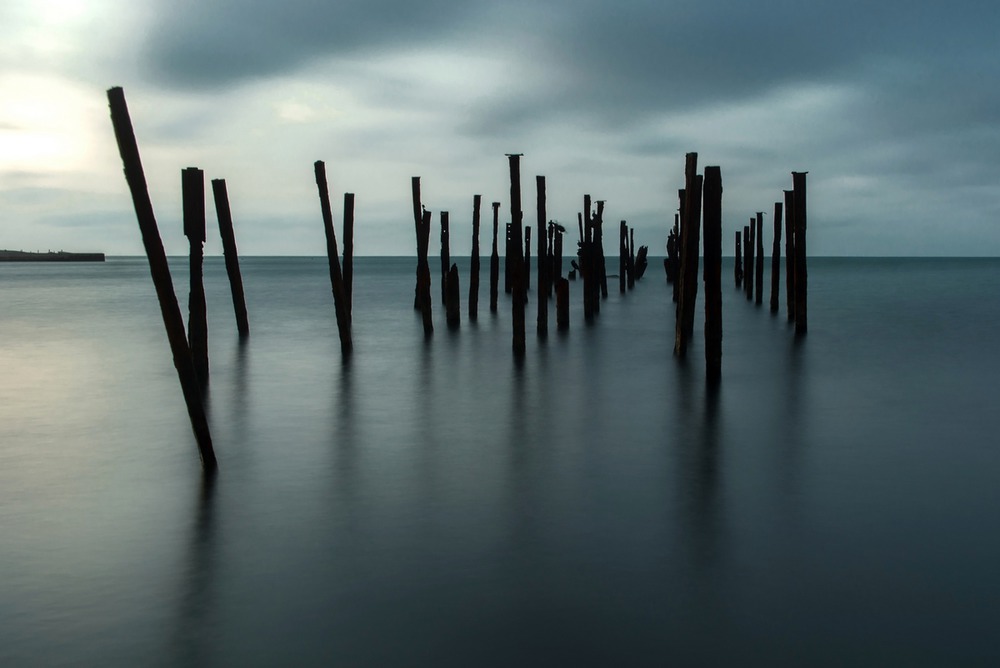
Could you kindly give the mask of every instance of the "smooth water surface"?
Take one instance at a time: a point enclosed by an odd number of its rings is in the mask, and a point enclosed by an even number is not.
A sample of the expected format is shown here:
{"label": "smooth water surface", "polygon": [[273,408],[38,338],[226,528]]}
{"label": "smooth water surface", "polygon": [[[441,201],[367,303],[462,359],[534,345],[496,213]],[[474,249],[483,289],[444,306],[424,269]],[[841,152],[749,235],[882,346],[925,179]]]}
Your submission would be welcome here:
{"label": "smooth water surface", "polygon": [[[354,356],[342,363],[325,258],[244,258],[251,337],[239,343],[223,262],[213,257],[206,266],[212,375],[206,400],[221,471],[213,484],[205,484],[144,258],[110,258],[106,264],[4,264],[0,273],[0,666],[222,665],[998,665],[1000,615],[1000,416],[995,393],[1000,372],[1000,260],[813,259],[810,269],[809,334],[797,342],[785,317],[746,301],[724,265],[724,379],[718,393],[705,390],[701,308],[686,364],[673,358],[673,305],[657,259],[634,291],[619,296],[615,279],[595,325],[585,326],[574,281],[571,331],[556,333],[553,308],[547,341],[535,337],[535,294],[528,305],[528,352],[520,365],[511,356],[510,304],[501,287],[500,314],[489,314],[488,261],[484,258],[478,323],[467,321],[468,259],[462,268],[463,323],[458,333],[446,329],[434,270],[435,337],[426,343],[413,303],[414,261],[408,258],[357,258],[354,301]],[[185,314],[187,294],[185,259],[175,258],[174,279]]]}

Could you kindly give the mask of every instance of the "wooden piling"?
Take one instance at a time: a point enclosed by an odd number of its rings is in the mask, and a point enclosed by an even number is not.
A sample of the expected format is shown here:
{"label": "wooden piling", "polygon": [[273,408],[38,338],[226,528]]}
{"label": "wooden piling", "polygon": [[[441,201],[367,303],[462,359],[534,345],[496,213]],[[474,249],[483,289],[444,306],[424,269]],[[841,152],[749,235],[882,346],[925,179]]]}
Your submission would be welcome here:
{"label": "wooden piling", "polygon": [[344,281],[339,256],[325,166],[324,161],[316,161],[313,166],[321,205],[321,209],[326,237],[330,276],[336,317],[343,356],[349,355],[352,349],[351,323],[347,312]]}
{"label": "wooden piling", "polygon": [[780,281],[781,253],[782,221],[783,207],[782,202],[776,202],[774,206],[774,226],[772,254],[771,273],[770,311],[773,315],[779,311]]}
{"label": "wooden piling", "polygon": [[522,249],[522,229],[523,215],[521,201],[520,178],[520,154],[508,154],[510,176],[511,220],[511,242],[510,247],[512,251],[511,266],[512,286],[512,349],[515,356],[523,356],[526,350],[525,333],[525,313],[526,291]]}
{"label": "wooden piling", "polygon": [[627,222],[621,219],[619,230],[619,293],[626,293],[626,284],[628,277],[628,257],[627,234]]}
{"label": "wooden piling", "polygon": [[568,279],[560,276],[555,283],[556,308],[557,312],[557,329],[560,331],[566,331],[569,327],[569,283]]}
{"label": "wooden piling", "polygon": [[511,222],[505,223],[505,246],[504,269],[505,293],[510,295],[512,291],[512,281],[511,264],[513,260],[513,254],[511,249],[512,241],[512,236]]}
{"label": "wooden piling", "polygon": [[451,264],[450,259],[450,245],[449,212],[445,211],[440,211],[440,238],[441,248],[440,252],[441,272],[441,289],[442,305],[446,304],[447,300],[447,281]]}
{"label": "wooden piling", "polygon": [[734,271],[735,285],[739,289],[742,285],[743,274],[742,265],[742,249],[740,232],[737,230],[735,234]]}
{"label": "wooden piling", "polygon": [[747,301],[753,301],[754,295],[755,267],[756,227],[756,218],[750,217],[748,244],[744,251],[747,253],[747,261],[745,265],[745,277],[746,295]]}
{"label": "wooden piling", "polygon": [[555,228],[554,233],[554,251],[555,255],[553,267],[554,266],[553,275],[556,281],[563,278],[563,247],[564,229],[560,226]]}
{"label": "wooden piling", "polygon": [[[605,200],[596,200],[597,210],[597,214],[593,221],[594,227],[594,246],[596,257],[596,265],[595,267],[599,282],[599,286],[601,298],[604,299],[608,297],[606,262],[605,252],[603,244],[603,219]],[[600,303],[597,299],[595,308],[599,311],[600,307]]]}
{"label": "wooden piling", "polygon": [[707,383],[714,385],[718,384],[721,378],[722,338],[722,295],[721,274],[722,252],[722,189],[721,171],[718,166],[706,166],[704,172],[704,273],[705,295],[705,350]]}
{"label": "wooden piling", "polygon": [[490,264],[490,309],[491,313],[496,313],[498,308],[499,272],[498,240],[499,212],[500,202],[492,202],[493,218],[493,237]]}
{"label": "wooden piling", "polygon": [[189,417],[198,447],[204,471],[208,474],[215,472],[218,468],[198,380],[185,333],[184,322],[172,283],[167,260],[156,221],[131,120],[122,87],[114,87],[107,91],[111,118],[127,183],[129,187],[158,302]]}
{"label": "wooden piling", "polygon": [[420,244],[422,221],[422,211],[420,177],[415,176],[411,178],[411,188],[413,213],[417,246],[417,263],[414,302],[414,310],[421,310],[420,298],[420,285],[421,263],[422,259],[420,251]]}
{"label": "wooden piling", "polygon": [[547,230],[546,195],[546,182],[544,176],[536,175],[536,214],[538,235],[537,244],[537,297],[536,334],[541,338],[546,338],[548,330],[548,304],[551,287],[550,282],[551,261],[547,239],[551,239],[551,232]]}
{"label": "wooden piling", "polygon": [[806,249],[807,209],[806,180],[807,172],[793,172],[795,239],[795,332],[797,336],[805,335],[807,331],[807,286]]}
{"label": "wooden piling", "polygon": [[425,339],[429,339],[433,334],[434,329],[433,325],[431,291],[431,273],[428,259],[430,231],[432,216],[430,211],[423,210],[418,229],[418,254],[417,297],[420,307]]}
{"label": "wooden piling", "polygon": [[211,183],[216,208],[224,254],[226,268],[230,283],[239,337],[244,338],[249,336],[249,324],[243,284],[242,280],[231,212],[225,179],[214,179]]}
{"label": "wooden piling", "polygon": [[795,276],[794,263],[795,259],[794,242],[795,227],[794,222],[794,192],[790,190],[784,190],[784,207],[786,222],[786,242],[785,246],[786,256],[786,300],[787,322],[795,322],[795,307],[794,284]]}
{"label": "wooden piling", "polygon": [[530,291],[531,281],[531,244],[532,228],[529,226],[524,226],[524,242],[523,265],[525,292]]}
{"label": "wooden piling", "polygon": [[750,297],[753,278],[750,235],[750,226],[744,226],[743,231],[743,291],[749,301]]}
{"label": "wooden piling", "polygon": [[480,278],[480,248],[479,244],[480,226],[481,195],[474,195],[473,210],[473,226],[472,253],[470,263],[469,319],[473,322],[477,321],[478,313],[478,297]]}
{"label": "wooden piling", "polygon": [[675,280],[673,286],[673,293],[672,298],[675,305],[676,320],[680,321],[681,280],[683,261],[683,244],[682,240],[683,236],[685,193],[685,189],[678,189],[678,211],[675,215],[675,227],[677,230],[677,248],[678,254],[677,258]]}
{"label": "wooden piling", "polygon": [[353,294],[353,267],[354,245],[354,227],[355,195],[351,193],[344,193],[344,231],[343,270],[345,305],[348,322],[352,322]]}
{"label": "wooden piling", "polygon": [[[633,289],[635,285],[635,281],[639,279],[644,271],[644,266],[637,266],[637,254],[635,249],[634,228],[628,230],[629,232],[628,280],[627,285],[628,289]],[[646,247],[641,247],[640,250]]]}
{"label": "wooden piling", "polygon": [[680,358],[685,358],[688,343],[693,333],[695,309],[697,294],[698,278],[702,176],[697,174],[697,153],[691,152],[686,155],[684,209],[682,213],[681,260],[679,318],[676,324],[674,354]]}
{"label": "wooden piling", "polygon": [[756,275],[757,291],[754,296],[754,303],[758,306],[764,303],[764,211],[757,211],[757,234]]}
{"label": "wooden piling", "polygon": [[460,325],[460,293],[458,269],[456,264],[452,264],[447,275],[446,315],[446,319],[449,329],[457,329]]}
{"label": "wooden piling", "polygon": [[188,338],[194,367],[199,380],[203,385],[208,382],[209,374],[207,307],[203,278],[204,243],[206,239],[206,212],[204,174],[202,170],[190,166],[182,171],[183,226],[185,235],[189,241],[189,303]]}

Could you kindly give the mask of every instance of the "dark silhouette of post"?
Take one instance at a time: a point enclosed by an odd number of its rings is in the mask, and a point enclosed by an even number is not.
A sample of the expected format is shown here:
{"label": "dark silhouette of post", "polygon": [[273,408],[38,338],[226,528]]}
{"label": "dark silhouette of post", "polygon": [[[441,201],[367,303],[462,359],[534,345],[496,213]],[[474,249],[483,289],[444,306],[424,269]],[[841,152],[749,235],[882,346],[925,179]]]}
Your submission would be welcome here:
{"label": "dark silhouette of post", "polygon": [[442,304],[447,304],[447,282],[451,263],[450,260],[450,233],[449,212],[445,211],[440,211],[440,224],[441,226],[440,235],[441,248],[440,252],[441,272],[441,292]]}
{"label": "dark silhouette of post", "polygon": [[734,271],[735,285],[739,289],[742,285],[743,272],[742,265],[743,254],[741,240],[741,236],[738,229],[735,233]]}
{"label": "dark silhouette of post", "polygon": [[785,250],[786,254],[786,300],[787,322],[795,322],[795,296],[794,292],[795,270],[794,264],[795,260],[794,237],[795,230],[794,219],[794,192],[790,190],[783,190],[784,202],[786,238]]}
{"label": "dark silhouette of post", "polygon": [[718,166],[706,166],[704,173],[704,270],[705,296],[705,340],[706,374],[707,382],[714,385],[719,383],[721,376],[722,342],[722,280],[721,276],[722,250],[722,189],[721,171]]}
{"label": "dark silhouette of post", "polygon": [[557,312],[557,329],[560,331],[566,331],[569,327],[569,283],[568,279],[560,276],[555,283],[556,308]]}
{"label": "dark silhouette of post", "polygon": [[755,277],[756,288],[755,295],[755,305],[762,305],[763,293],[764,261],[763,230],[763,212],[756,212],[756,226]]}
{"label": "dark silhouette of post", "polygon": [[[646,262],[645,255],[648,250],[645,246],[640,247],[638,258],[635,247],[634,232],[634,228],[630,228],[629,231],[628,288],[633,289],[636,281],[641,277],[645,270],[645,264]],[[639,258],[641,262],[636,263]]]}
{"label": "dark silhouette of post", "polygon": [[676,278],[673,285],[673,302],[677,305],[675,306],[676,320],[679,321],[681,317],[680,312],[681,279],[683,262],[683,243],[682,239],[684,222],[685,189],[678,189],[678,211],[675,215],[675,227],[677,230],[677,237],[678,253],[676,267]]}
{"label": "dark silhouette of post", "polygon": [[682,213],[680,290],[679,318],[676,324],[674,354],[680,358],[685,358],[688,342],[693,334],[693,330],[698,280],[702,178],[697,172],[697,153],[691,152],[686,155],[684,206]]}
{"label": "dark silhouette of post", "polygon": [[421,297],[420,284],[421,262],[427,258],[421,255],[420,250],[420,244],[422,221],[422,211],[420,177],[415,175],[411,180],[412,203],[417,245],[417,252],[418,260],[417,264],[414,300],[414,310],[421,310],[421,306],[420,301]]}
{"label": "dark silhouette of post", "polygon": [[184,322],[174,290],[166,256],[159,233],[141,162],[138,146],[122,88],[114,87],[107,91],[111,118],[127,183],[129,187],[158,302],[185,402],[197,443],[204,471],[212,474],[218,468],[198,380],[185,333]]}
{"label": "dark silhouette of post", "polygon": [[546,220],[546,186],[545,177],[538,175],[536,179],[536,211],[538,236],[537,245],[537,320],[536,325],[537,335],[542,338],[547,337],[548,325],[548,303],[550,291],[550,275],[551,265],[547,243],[547,237],[551,240],[551,230],[547,235]]}
{"label": "dark silhouette of post", "polygon": [[783,207],[781,202],[776,202],[774,206],[774,225],[772,255],[771,271],[770,313],[775,314],[779,311],[780,283],[781,251],[782,221]]}
{"label": "dark silhouette of post", "polygon": [[344,193],[344,235],[343,270],[345,305],[348,322],[352,322],[353,283],[354,227],[354,215],[355,195],[351,193]]}
{"label": "dark silhouette of post", "polygon": [[525,226],[523,231],[524,235],[523,271],[524,275],[524,280],[525,292],[530,291],[531,279],[531,271],[530,267],[531,263],[531,244],[532,228],[529,226]]}
{"label": "dark silhouette of post", "polygon": [[490,309],[491,313],[496,313],[498,308],[499,272],[498,240],[499,212],[500,202],[492,202],[493,218],[493,236],[490,266]]}
{"label": "dark silhouette of post", "polygon": [[521,201],[520,178],[520,158],[522,154],[508,154],[511,186],[510,185],[511,207],[511,238],[510,249],[512,253],[511,263],[512,313],[513,336],[512,345],[513,352],[517,356],[523,355],[526,349],[525,334],[525,313],[526,291],[522,249],[522,225],[523,215]]}
{"label": "dark silhouette of post", "polygon": [[473,212],[473,227],[472,250],[470,265],[469,316],[470,321],[475,322],[478,316],[478,298],[480,278],[480,247],[479,243],[480,231],[480,217],[481,203],[482,195],[474,195]]}
{"label": "dark silhouette of post", "polygon": [[626,220],[621,220],[619,231],[619,293],[625,293],[628,276],[628,260],[629,254],[627,240],[628,232]]}
{"label": "dark silhouette of post", "polygon": [[511,236],[512,232],[510,222],[505,224],[505,246],[504,269],[505,294],[511,294],[512,290],[512,280],[511,265],[513,258],[513,254],[511,248],[512,240]]}
{"label": "dark silhouette of post", "polygon": [[190,274],[188,337],[194,367],[199,380],[203,385],[208,382],[209,374],[207,307],[203,278],[204,243],[206,239],[206,212],[204,174],[202,170],[190,166],[182,171],[183,228],[185,236],[189,239],[189,276]]}
{"label": "dark silhouette of post", "polygon": [[795,254],[795,333],[799,336],[805,335],[807,331],[807,286],[806,249],[807,209],[806,180],[807,172],[792,172],[794,194]]}
{"label": "dark silhouette of post", "polygon": [[324,161],[315,161],[314,166],[315,177],[318,190],[322,215],[326,237],[330,276],[336,317],[343,356],[349,355],[352,349],[351,323],[347,312],[344,281],[339,256],[325,166]]}
{"label": "dark silhouette of post", "polygon": [[425,335],[425,339],[429,339],[434,332],[432,314],[431,285],[431,274],[428,259],[430,230],[431,224],[432,212],[424,210],[421,215],[418,231],[418,254],[417,293],[417,298],[420,304],[422,320]]}
{"label": "dark silhouette of post", "polygon": [[555,280],[563,279],[563,247],[564,229],[560,226],[554,226],[554,250],[555,254],[554,263],[554,273]]}
{"label": "dark silhouette of post", "polygon": [[746,290],[746,297],[747,301],[752,301],[754,293],[754,284],[755,268],[754,259],[755,237],[755,228],[756,222],[755,218],[751,217],[749,226],[745,228],[748,232],[744,239],[745,243],[744,251],[746,256],[745,266],[744,283]]}
{"label": "dark silhouette of post", "polygon": [[[605,201],[603,200],[596,201],[597,209],[597,214],[593,221],[594,227],[594,246],[596,254],[596,270],[599,280],[600,293],[602,299],[608,297],[606,262],[605,252],[603,244],[603,217]],[[600,306],[600,300],[595,300],[595,310],[599,312]]]}
{"label": "dark silhouette of post", "polygon": [[446,319],[449,329],[457,329],[460,325],[460,297],[459,276],[458,269],[456,264],[452,264],[448,272],[446,284],[447,288],[446,303]]}
{"label": "dark silhouette of post", "polygon": [[238,332],[241,338],[249,336],[249,329],[248,316],[237,248],[235,239],[233,222],[225,179],[213,179],[211,183],[216,208],[224,254],[226,268],[230,283]]}

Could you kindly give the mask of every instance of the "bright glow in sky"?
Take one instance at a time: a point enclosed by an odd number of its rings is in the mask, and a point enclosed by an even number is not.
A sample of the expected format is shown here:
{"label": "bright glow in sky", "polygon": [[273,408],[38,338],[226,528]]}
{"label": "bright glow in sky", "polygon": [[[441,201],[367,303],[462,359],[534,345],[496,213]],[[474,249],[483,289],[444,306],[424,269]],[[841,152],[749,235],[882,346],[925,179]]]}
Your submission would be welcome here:
{"label": "bright glow in sky", "polygon": [[[724,182],[724,226],[736,230],[756,211],[769,211],[790,185],[790,171],[809,171],[811,252],[817,255],[1000,255],[1000,101],[994,4],[965,0],[941,8],[887,0],[874,5],[859,0],[674,2],[544,0],[537,2],[355,0],[319,4],[308,0],[145,0],[9,0],[0,7],[0,248],[62,248],[139,255],[141,246],[107,111],[106,88],[124,86],[165,244],[171,254],[187,251],[180,229],[180,170],[192,164],[228,181],[242,253],[322,255],[325,247],[312,173],[313,160],[326,159],[333,192],[357,193],[358,254],[413,254],[408,178],[421,175],[428,209],[450,211],[456,239],[471,222],[472,195],[509,206],[505,152],[521,152],[526,211],[533,211],[534,174],[547,175],[550,217],[572,223],[585,193],[607,200],[609,220],[627,219],[637,230],[637,241],[660,255],[682,183],[685,151],[698,151],[701,165],[720,164]],[[209,240],[208,253],[220,252],[218,240]]]}

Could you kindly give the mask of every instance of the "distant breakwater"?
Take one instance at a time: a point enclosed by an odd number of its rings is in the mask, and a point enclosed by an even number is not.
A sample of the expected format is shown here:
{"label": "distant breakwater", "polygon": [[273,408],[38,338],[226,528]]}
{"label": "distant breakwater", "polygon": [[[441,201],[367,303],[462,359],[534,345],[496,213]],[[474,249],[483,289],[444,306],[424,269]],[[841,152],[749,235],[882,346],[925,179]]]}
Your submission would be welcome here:
{"label": "distant breakwater", "polygon": [[78,253],[62,251],[54,252],[33,252],[6,250],[0,250],[0,262],[105,262],[105,253]]}

